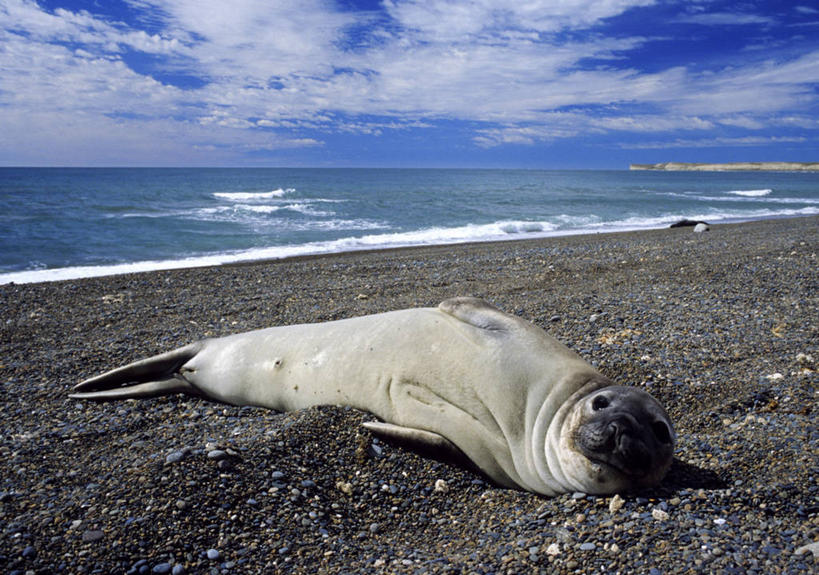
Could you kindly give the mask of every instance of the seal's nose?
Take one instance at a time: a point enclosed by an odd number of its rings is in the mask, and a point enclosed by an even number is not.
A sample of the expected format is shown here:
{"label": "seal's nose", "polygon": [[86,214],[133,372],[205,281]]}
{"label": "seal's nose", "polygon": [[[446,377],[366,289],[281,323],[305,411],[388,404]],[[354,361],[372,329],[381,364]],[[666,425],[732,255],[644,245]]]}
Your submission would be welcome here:
{"label": "seal's nose", "polygon": [[613,453],[620,458],[627,468],[632,470],[635,475],[643,475],[652,469],[652,458],[651,453],[636,431],[633,423],[627,418],[618,418],[609,423],[610,439],[614,446]]}

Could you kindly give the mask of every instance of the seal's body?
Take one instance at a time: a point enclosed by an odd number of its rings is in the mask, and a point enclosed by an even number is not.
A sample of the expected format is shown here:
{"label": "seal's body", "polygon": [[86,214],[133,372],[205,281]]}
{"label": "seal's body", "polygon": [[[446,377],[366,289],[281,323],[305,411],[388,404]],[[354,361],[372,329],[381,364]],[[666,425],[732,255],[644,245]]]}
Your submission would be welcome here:
{"label": "seal's body", "polygon": [[586,362],[538,327],[470,297],[446,300],[436,308],[410,309],[325,323],[276,327],[198,342],[178,350],[135,363],[80,383],[73,397],[101,400],[185,393],[236,405],[254,405],[285,411],[320,405],[349,405],[372,413],[385,422],[364,424],[376,433],[442,448],[454,446],[497,483],[549,495],[572,491],[607,493],[659,481],[672,460],[673,434],[667,415],[652,397],[636,389],[615,386]]}

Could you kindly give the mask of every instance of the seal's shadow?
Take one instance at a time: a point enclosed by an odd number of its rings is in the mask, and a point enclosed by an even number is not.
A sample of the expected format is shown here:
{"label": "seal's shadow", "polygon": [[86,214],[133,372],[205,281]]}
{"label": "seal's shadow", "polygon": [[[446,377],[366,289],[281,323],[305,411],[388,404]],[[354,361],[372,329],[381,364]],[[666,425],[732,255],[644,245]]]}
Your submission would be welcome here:
{"label": "seal's shadow", "polygon": [[482,472],[480,468],[473,462],[462,452],[453,446],[453,451],[442,451],[437,448],[394,437],[386,437],[371,431],[368,433],[384,444],[413,453],[424,459],[427,459],[460,468],[477,475],[482,479],[492,484],[492,480]]}
{"label": "seal's shadow", "polygon": [[[674,458],[671,466],[662,482],[656,487],[632,490],[628,494],[640,496],[655,496],[666,497],[685,489],[721,489],[727,487],[726,481],[713,471]],[[461,468],[477,475],[490,484],[494,484],[466,455],[459,451],[447,452],[441,452],[425,446],[393,438],[379,437],[380,441],[388,445],[412,452],[423,458],[434,460],[441,463]]]}
{"label": "seal's shadow", "polygon": [[726,481],[713,471],[674,458],[671,467],[662,482],[656,487],[647,491],[659,495],[668,495],[686,489],[721,489],[727,487]]}

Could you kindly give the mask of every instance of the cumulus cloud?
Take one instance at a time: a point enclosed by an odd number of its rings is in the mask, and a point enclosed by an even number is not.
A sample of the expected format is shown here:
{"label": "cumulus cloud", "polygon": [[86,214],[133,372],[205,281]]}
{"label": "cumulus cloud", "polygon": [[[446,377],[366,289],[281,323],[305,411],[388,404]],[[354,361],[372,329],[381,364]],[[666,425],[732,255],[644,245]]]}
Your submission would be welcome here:
{"label": "cumulus cloud", "polygon": [[[380,10],[357,11],[330,0],[237,0],[230,2],[195,0],[126,0],[130,15],[121,19],[81,10],[47,9],[33,0],[0,0],[0,121],[6,134],[0,138],[0,156],[6,163],[35,161],[37,150],[65,150],[42,158],[48,162],[77,152],[77,158],[106,158],[116,150],[147,163],[174,155],[184,162],[233,161],[248,152],[321,147],[331,134],[383,135],[414,129],[434,133],[441,124],[461,121],[477,146],[529,145],[590,134],[637,134],[725,129],[757,131],[790,117],[789,128],[817,129],[809,113],[797,113],[816,104],[815,86],[819,83],[819,50],[774,55],[717,68],[676,63],[644,70],[632,56],[647,51],[657,36],[600,31],[613,19],[631,16],[655,4],[654,0],[461,0],[384,0]],[[706,10],[707,4],[695,4],[696,11],[680,15],[676,21],[707,26],[737,25],[765,27],[775,23],[771,17]]]}

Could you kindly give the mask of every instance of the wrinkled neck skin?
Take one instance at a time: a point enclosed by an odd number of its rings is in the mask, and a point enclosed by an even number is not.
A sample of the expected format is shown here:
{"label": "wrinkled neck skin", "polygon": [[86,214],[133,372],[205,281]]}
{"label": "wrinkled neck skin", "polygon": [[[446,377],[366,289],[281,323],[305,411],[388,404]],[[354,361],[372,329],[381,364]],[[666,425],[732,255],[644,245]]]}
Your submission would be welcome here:
{"label": "wrinkled neck skin", "polygon": [[554,496],[571,491],[585,491],[584,484],[576,480],[571,465],[560,453],[559,442],[564,423],[575,405],[584,397],[595,390],[612,385],[612,382],[595,372],[590,371],[575,374],[568,380],[549,387],[535,387],[535,389],[549,390],[541,397],[529,397],[526,416],[525,461],[515,461],[515,467],[518,474],[517,482],[527,489],[548,496]]}
{"label": "wrinkled neck skin", "polygon": [[540,453],[544,453],[548,468],[546,472],[552,475],[554,483],[562,488],[555,494],[570,492],[581,492],[591,494],[607,494],[617,492],[628,485],[624,478],[614,478],[575,449],[572,436],[577,425],[582,411],[579,407],[586,396],[595,391],[616,384],[601,375],[597,375],[591,378],[564,402],[551,419],[547,420],[548,430],[544,435]]}

